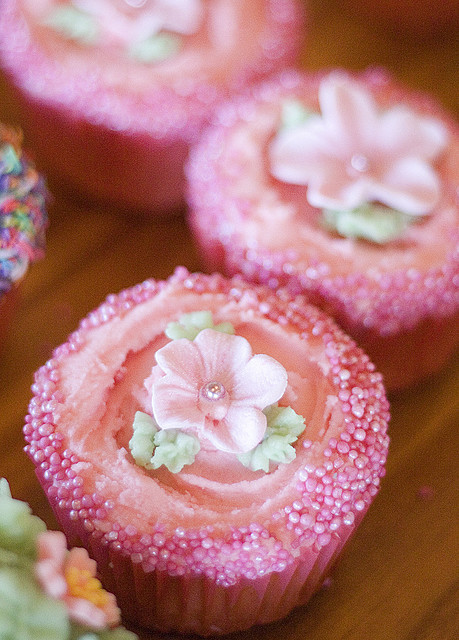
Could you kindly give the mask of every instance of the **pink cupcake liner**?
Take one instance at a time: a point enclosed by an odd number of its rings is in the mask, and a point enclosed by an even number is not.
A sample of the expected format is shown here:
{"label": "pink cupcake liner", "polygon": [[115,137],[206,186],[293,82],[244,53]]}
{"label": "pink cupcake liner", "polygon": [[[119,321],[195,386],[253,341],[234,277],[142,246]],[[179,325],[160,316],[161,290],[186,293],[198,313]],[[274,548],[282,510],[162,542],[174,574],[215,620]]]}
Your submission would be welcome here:
{"label": "pink cupcake liner", "polygon": [[[280,619],[295,607],[305,603],[319,587],[378,492],[388,449],[387,423],[390,415],[381,377],[368,358],[323,312],[284,292],[276,295],[266,288],[252,286],[237,278],[228,280],[219,275],[190,274],[180,267],[168,281],[149,280],[108,299],[80,323],[79,327],[37,373],[25,426],[26,451],[36,466],[36,472],[70,544],[83,544],[96,561],[104,586],[115,594],[126,621],[150,628],[207,635],[225,633]],[[300,370],[306,376],[297,390],[294,408],[303,407],[307,428],[296,442],[296,459],[247,480],[236,510],[231,506],[231,495],[241,483],[220,479],[201,495],[190,482],[188,472],[158,476],[137,466],[124,445],[133,401],[128,399],[136,386],[129,376],[147,375],[151,355],[165,339],[162,330],[183,312],[211,308],[217,321],[233,321],[236,330],[263,342],[272,353],[281,354],[293,380]],[[96,356],[92,350],[98,342],[105,353]],[[104,432],[101,450],[93,440]],[[99,389],[89,382],[96,370]],[[113,350],[105,343],[117,336]],[[223,501],[227,506],[220,512],[214,508]],[[269,488],[280,481],[283,491]],[[297,348],[287,348],[292,339]],[[215,490],[220,498],[213,504]]]}

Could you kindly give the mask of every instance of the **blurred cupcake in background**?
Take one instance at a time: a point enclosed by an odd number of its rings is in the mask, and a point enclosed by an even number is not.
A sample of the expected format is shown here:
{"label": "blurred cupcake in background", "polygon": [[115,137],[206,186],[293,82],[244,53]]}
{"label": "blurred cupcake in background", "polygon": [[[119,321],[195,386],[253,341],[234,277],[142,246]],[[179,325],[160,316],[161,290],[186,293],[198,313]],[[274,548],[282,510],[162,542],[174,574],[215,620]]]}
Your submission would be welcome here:
{"label": "blurred cupcake in background", "polygon": [[429,97],[400,86],[384,71],[372,69],[357,75],[338,69],[317,74],[285,72],[226,105],[192,154],[188,165],[190,222],[207,267],[231,275],[240,271],[250,281],[265,283],[276,289],[285,285],[292,293],[301,293],[333,315],[370,356],[383,375],[387,389],[403,388],[442,368],[459,343],[459,270],[458,153],[459,129],[454,119]]}
{"label": "blurred cupcake in background", "polygon": [[47,192],[43,177],[37,171],[33,163],[22,150],[22,136],[20,131],[0,123],[0,340],[2,339],[14,309],[17,298],[18,285],[25,275],[31,262],[43,257],[45,245],[45,231],[48,223],[46,207]]}
{"label": "blurred cupcake in background", "polygon": [[299,52],[303,31],[303,4],[294,0],[106,0],[6,0],[2,4],[2,20],[0,26],[0,57],[3,67],[17,90],[25,131],[35,147],[40,164],[51,174],[56,174],[62,183],[87,195],[125,207],[151,212],[167,213],[183,205],[183,165],[190,143],[195,141],[218,102],[236,89],[295,62]]}

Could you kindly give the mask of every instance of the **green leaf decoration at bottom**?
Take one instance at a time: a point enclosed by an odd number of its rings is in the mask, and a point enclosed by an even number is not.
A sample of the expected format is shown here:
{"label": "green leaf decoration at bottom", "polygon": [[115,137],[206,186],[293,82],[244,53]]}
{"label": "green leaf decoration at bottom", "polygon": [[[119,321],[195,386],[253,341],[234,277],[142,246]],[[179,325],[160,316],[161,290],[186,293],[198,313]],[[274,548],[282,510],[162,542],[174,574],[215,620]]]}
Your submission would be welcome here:
{"label": "green leaf decoration at bottom", "polygon": [[414,222],[417,218],[382,205],[367,204],[355,209],[341,211],[324,209],[322,219],[325,227],[336,232],[343,237],[352,238],[362,238],[378,244],[383,244],[402,236],[407,227]]}
{"label": "green leaf decoration at bottom", "polygon": [[151,462],[151,468],[156,469],[163,465],[167,467],[172,473],[179,473],[185,465],[189,465],[193,463],[196,455],[200,449],[200,444],[198,439],[191,435],[184,433],[177,429],[159,430],[155,436],[155,443],[156,447]]}
{"label": "green leaf decoration at bottom", "polygon": [[137,464],[147,469],[157,469],[163,465],[167,467],[172,473],[178,473],[186,465],[192,464],[200,448],[199,440],[194,436],[175,429],[159,430],[153,417],[138,410],[135,415],[133,426],[133,435],[129,443],[130,450]]}
{"label": "green leaf decoration at bottom", "polygon": [[78,625],[72,625],[70,636],[70,640],[138,640],[138,636],[132,632],[129,631],[123,627],[118,627],[101,631],[89,631],[85,628]]}
{"label": "green leaf decoration at bottom", "polygon": [[54,8],[48,15],[44,21],[45,25],[53,29],[70,40],[73,40],[82,44],[95,44],[99,34],[97,23],[94,17],[87,13],[74,7],[62,5]]}
{"label": "green leaf decoration at bottom", "polygon": [[177,54],[181,47],[181,38],[175,35],[166,33],[160,33],[138,43],[131,45],[129,49],[129,56],[140,62],[150,63],[161,62]]}
{"label": "green leaf decoration at bottom", "polygon": [[266,408],[264,412],[267,418],[267,427],[265,437],[255,448],[248,452],[238,456],[239,461],[245,466],[254,471],[261,470],[268,473],[270,466],[270,462],[277,464],[288,464],[296,457],[296,453],[295,449],[292,445],[305,428],[304,418],[298,414],[290,407],[279,407],[276,403]]}
{"label": "green leaf decoration at bottom", "polygon": [[129,442],[129,447],[132,455],[136,463],[140,466],[146,467],[150,462],[155,446],[154,441],[155,435],[158,431],[158,427],[152,416],[141,411],[137,411],[134,418],[133,427],[133,434]]}
{"label": "green leaf decoration at bottom", "polygon": [[30,508],[26,503],[12,498],[7,481],[3,477],[0,481],[0,549],[10,553],[16,554],[22,558],[34,559],[36,555],[36,539],[38,534],[46,530],[46,525],[41,519],[33,515]]}

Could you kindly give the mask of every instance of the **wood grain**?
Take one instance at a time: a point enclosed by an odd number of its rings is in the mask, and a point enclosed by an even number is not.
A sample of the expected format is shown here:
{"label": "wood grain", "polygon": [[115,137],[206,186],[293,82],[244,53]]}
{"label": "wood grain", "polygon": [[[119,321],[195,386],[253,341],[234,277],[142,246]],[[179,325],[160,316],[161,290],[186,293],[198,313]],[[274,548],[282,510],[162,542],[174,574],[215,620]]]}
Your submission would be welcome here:
{"label": "wood grain", "polygon": [[[459,533],[458,485],[459,403],[459,359],[457,355],[440,374],[391,398],[391,448],[381,492],[335,570],[329,584],[316,595],[308,605],[294,612],[285,621],[233,636],[239,639],[276,640],[281,636],[296,640],[451,640],[459,637],[458,551]],[[111,209],[86,205],[67,196],[49,175],[55,196],[51,206],[46,258],[31,269],[23,284],[14,319],[0,354],[0,475],[8,477],[15,497],[29,501],[34,511],[52,527],[57,526],[23,450],[22,428],[34,372],[77,325],[78,321],[110,294],[150,277],[165,278],[178,263],[196,271],[201,265],[183,216],[154,221]],[[456,116],[459,110],[457,86],[458,52],[457,33],[444,34],[436,39],[417,40],[405,34],[385,30],[341,9],[342,2],[327,0],[310,1],[310,29],[303,49],[302,66],[312,69],[337,65],[357,69],[372,65],[384,65],[399,79],[415,88],[433,93]],[[22,122],[4,81],[0,77],[0,121]],[[144,635],[145,640],[177,636]]]}

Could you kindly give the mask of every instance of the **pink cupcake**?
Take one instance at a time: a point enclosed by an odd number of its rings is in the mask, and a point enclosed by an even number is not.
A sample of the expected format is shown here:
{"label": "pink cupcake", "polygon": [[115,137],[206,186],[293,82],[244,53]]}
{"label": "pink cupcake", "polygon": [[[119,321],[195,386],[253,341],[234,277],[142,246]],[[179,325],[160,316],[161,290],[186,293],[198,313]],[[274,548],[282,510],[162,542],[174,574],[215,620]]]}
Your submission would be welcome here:
{"label": "pink cupcake", "polygon": [[240,271],[247,279],[276,287],[285,286],[294,294],[303,293],[334,316],[368,353],[384,377],[386,389],[404,387],[440,369],[455,349],[459,338],[458,124],[430,99],[397,86],[382,70],[371,70],[357,76],[338,70],[313,76],[289,71],[255,89],[220,110],[211,129],[191,156],[188,168],[191,226],[209,268],[221,270],[229,276]]}
{"label": "pink cupcake", "polygon": [[79,327],[36,374],[29,414],[25,425],[26,451],[36,465],[36,473],[70,542],[84,545],[97,563],[104,586],[114,593],[125,619],[148,628],[208,635],[230,632],[282,618],[317,590],[378,492],[387,452],[388,404],[380,377],[365,354],[323,312],[299,299],[217,275],[190,274],[180,267],[168,281],[149,281],[109,297]]}
{"label": "pink cupcake", "polygon": [[218,102],[233,90],[294,62],[299,50],[303,21],[302,5],[295,0],[97,0],[3,0],[0,27],[0,60],[17,91],[26,130],[37,151],[40,162],[46,170],[60,176],[61,182],[94,198],[115,202],[119,206],[164,213],[183,204],[183,165],[189,144],[195,140]]}
{"label": "pink cupcake", "polygon": [[43,257],[45,244],[45,232],[47,225],[46,201],[47,193],[43,178],[36,170],[34,165],[22,151],[22,136],[19,130],[0,124],[0,338],[1,340],[12,316],[17,298],[17,288],[25,275],[31,262]]}

